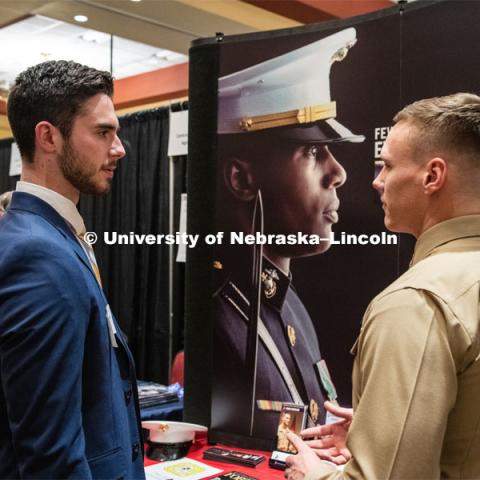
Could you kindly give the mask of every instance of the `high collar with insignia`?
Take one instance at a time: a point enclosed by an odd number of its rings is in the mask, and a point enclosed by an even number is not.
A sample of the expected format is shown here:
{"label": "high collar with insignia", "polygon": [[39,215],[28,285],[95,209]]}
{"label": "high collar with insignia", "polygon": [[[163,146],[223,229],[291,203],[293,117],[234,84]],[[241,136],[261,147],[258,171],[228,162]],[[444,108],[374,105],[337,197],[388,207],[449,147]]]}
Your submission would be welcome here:
{"label": "high collar with insignia", "polygon": [[[282,308],[289,287],[291,283],[291,276],[287,276],[277,267],[263,256],[263,266],[261,276],[261,290],[262,302],[270,306],[280,312]],[[247,298],[249,298],[250,292],[250,288],[251,272],[246,269],[246,263],[235,263],[226,257],[213,261],[213,269],[215,272],[216,280],[214,290],[220,289],[224,286],[226,281],[230,280],[242,293]]]}
{"label": "high collar with insignia", "polygon": [[267,258],[263,257],[263,267],[261,275],[261,280],[262,300],[274,308],[280,311],[283,305],[291,280],[290,276],[285,275],[280,269],[270,262]]}

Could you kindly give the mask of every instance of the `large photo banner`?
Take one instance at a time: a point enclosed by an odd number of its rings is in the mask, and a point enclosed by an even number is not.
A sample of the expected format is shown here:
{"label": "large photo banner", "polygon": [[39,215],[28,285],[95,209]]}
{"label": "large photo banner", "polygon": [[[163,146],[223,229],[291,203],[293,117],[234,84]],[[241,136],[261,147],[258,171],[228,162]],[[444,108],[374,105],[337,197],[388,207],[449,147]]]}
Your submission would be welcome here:
{"label": "large photo banner", "polygon": [[186,355],[186,420],[209,424],[211,441],[273,450],[279,426],[289,423],[281,414],[283,404],[304,404],[308,425],[327,421],[322,402],[330,398],[345,406],[352,405],[351,374],[356,342],[364,312],[371,300],[408,268],[414,245],[413,237],[401,235],[390,237],[384,225],[382,203],[371,183],[382,167],[380,153],[395,114],[407,104],[419,99],[461,92],[480,93],[480,71],[476,62],[480,48],[477,24],[480,17],[480,2],[446,0],[435,2],[417,2],[369,16],[288,30],[199,41],[191,53],[191,139],[189,161],[189,223],[192,233],[215,233],[217,242],[188,252]]}
{"label": "large photo banner", "polygon": [[212,438],[237,442],[250,437],[265,440],[264,447],[274,440],[283,403],[304,404],[307,408],[307,425],[325,423],[324,401],[328,399],[351,405],[351,349],[360,328],[361,317],[370,299],[399,274],[400,238],[385,231],[381,204],[371,185],[382,144],[393,116],[400,107],[399,18],[397,14],[343,28],[221,44],[219,65],[216,174],[216,230],[224,234],[222,243],[215,246],[212,320],[214,327],[212,394]]}

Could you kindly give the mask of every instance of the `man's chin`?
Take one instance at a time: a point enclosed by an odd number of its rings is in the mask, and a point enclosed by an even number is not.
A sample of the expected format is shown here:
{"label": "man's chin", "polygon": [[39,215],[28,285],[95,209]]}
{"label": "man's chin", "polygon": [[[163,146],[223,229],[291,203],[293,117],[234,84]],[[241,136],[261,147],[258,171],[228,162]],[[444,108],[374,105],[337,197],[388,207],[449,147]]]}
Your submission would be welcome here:
{"label": "man's chin", "polygon": [[332,232],[331,228],[325,228],[320,231],[314,232],[321,241],[317,244],[313,244],[308,247],[308,251],[301,256],[311,256],[321,254],[325,252],[330,249],[331,245],[331,240]]}
{"label": "man's chin", "polygon": [[392,221],[389,217],[385,216],[384,219],[384,224],[386,229],[391,232],[396,233],[403,233],[403,230],[397,225],[393,222]]}
{"label": "man's chin", "polygon": [[93,184],[86,186],[82,189],[80,189],[80,192],[84,194],[88,194],[100,196],[105,194],[109,192],[111,188],[111,183],[109,182],[107,183],[97,184]]}
{"label": "man's chin", "polygon": [[302,249],[297,245],[296,249],[291,251],[291,255],[288,255],[292,258],[297,258],[308,257],[318,255],[323,253],[327,251],[331,246],[331,241],[323,241],[318,244],[306,246],[302,245]]}

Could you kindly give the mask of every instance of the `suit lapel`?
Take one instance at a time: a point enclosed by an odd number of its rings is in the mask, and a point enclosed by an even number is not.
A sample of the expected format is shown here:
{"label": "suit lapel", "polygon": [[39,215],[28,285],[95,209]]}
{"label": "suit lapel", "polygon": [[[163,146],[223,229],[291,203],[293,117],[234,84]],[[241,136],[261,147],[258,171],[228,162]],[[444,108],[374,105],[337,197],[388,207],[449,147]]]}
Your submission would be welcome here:
{"label": "suit lapel", "polygon": [[67,237],[68,240],[78,257],[87,268],[88,268],[100,290],[103,295],[103,290],[99,284],[96,276],[94,272],[91,264],[85,252],[81,246],[74,233],[69,229],[70,233]]}
{"label": "suit lapel", "polygon": [[[136,377],[135,360],[134,362],[133,356],[127,344],[126,340],[118,323],[114,315],[111,316],[115,325],[116,331],[115,335],[119,345],[122,349],[127,358],[129,366],[130,379],[132,383],[132,391],[134,398],[134,405],[136,413],[137,421],[137,426],[139,434],[139,438],[142,439],[143,437],[141,422],[141,416]],[[143,441],[141,441],[142,454],[144,454],[144,448]]]}

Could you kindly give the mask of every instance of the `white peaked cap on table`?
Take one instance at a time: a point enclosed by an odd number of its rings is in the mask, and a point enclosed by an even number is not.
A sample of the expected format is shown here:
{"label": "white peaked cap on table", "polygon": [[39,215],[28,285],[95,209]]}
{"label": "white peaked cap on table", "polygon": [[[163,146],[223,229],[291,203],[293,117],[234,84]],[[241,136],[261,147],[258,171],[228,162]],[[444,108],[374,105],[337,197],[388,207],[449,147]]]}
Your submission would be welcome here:
{"label": "white peaked cap on table", "polygon": [[203,426],[189,423],[169,421],[142,421],[142,428],[150,430],[149,439],[153,442],[165,444],[189,442],[194,440],[196,432],[206,432],[208,428]]}

